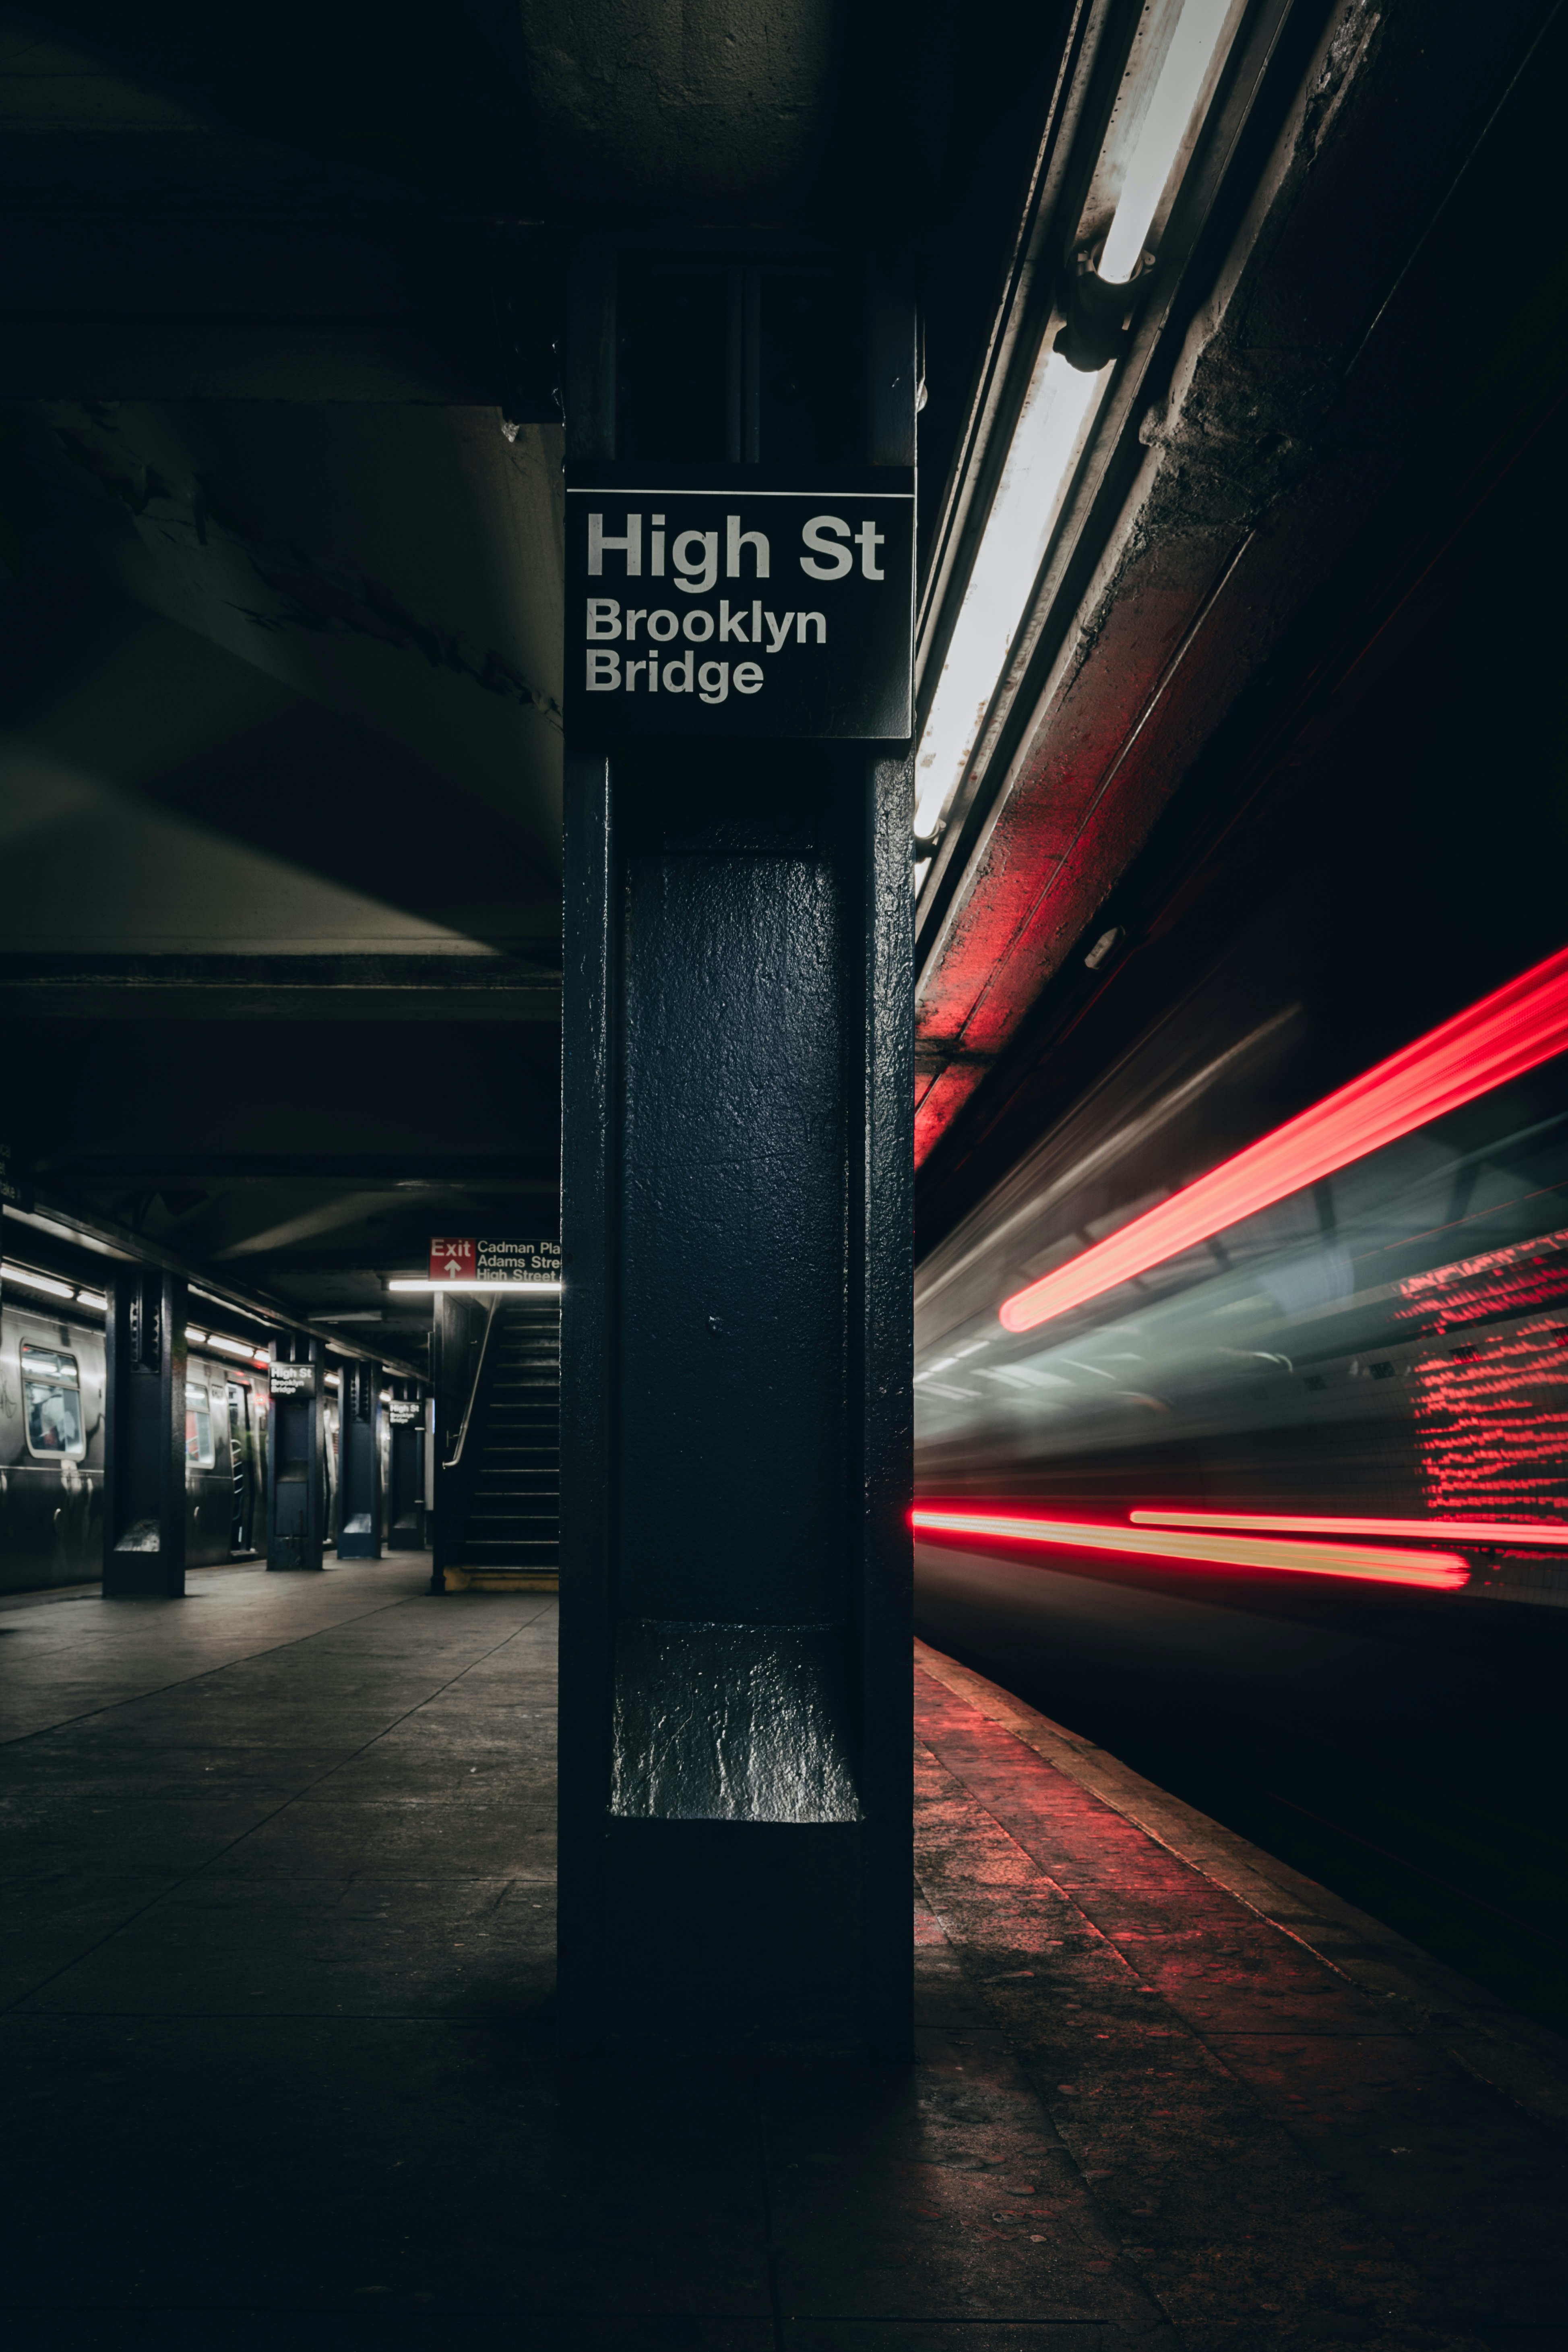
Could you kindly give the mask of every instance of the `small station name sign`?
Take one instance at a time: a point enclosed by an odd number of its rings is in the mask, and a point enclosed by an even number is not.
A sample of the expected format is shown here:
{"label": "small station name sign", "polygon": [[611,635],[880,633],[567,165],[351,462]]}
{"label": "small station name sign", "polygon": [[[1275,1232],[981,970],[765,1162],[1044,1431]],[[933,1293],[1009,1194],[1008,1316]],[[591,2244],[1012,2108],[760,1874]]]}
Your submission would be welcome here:
{"label": "small station name sign", "polygon": [[826,477],[783,468],[607,466],[575,470],[567,482],[566,725],[590,741],[637,734],[901,740],[912,731],[914,474],[908,468],[840,469]]}
{"label": "small station name sign", "polygon": [[394,1427],[416,1426],[423,1424],[426,1417],[426,1409],[423,1403],[415,1400],[392,1399],[388,1408],[390,1425]]}
{"label": "small station name sign", "polygon": [[561,1247],[558,1241],[473,1237],[466,1238],[431,1238],[428,1276],[433,1283],[541,1284],[561,1281]]}
{"label": "small station name sign", "polygon": [[268,1369],[268,1387],[273,1399],[314,1395],[317,1391],[319,1366],[307,1362],[273,1362]]}

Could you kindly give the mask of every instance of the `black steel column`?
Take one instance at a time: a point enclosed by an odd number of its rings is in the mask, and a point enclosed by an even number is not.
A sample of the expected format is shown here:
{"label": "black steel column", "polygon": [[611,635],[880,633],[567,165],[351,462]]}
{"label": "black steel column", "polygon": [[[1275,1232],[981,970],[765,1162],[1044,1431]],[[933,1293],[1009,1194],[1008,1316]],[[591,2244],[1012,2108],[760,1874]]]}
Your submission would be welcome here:
{"label": "black steel column", "polygon": [[106,1328],[105,1551],[103,1579],[104,1597],[184,1597],[187,1532],[185,1396],[187,1286],[179,1276],[151,1268],[123,1268],[111,1278]]}
{"label": "black steel column", "polygon": [[389,1431],[385,1540],[389,1551],[422,1550],[426,1545],[426,1446],[427,1412],[416,1382],[406,1380],[394,1381]]}
{"label": "black steel column", "polygon": [[339,1559],[376,1559],[380,1557],[382,1519],[380,1436],[381,1416],[379,1365],[348,1359],[341,1364],[339,1456],[340,1522],[337,1549]]}
{"label": "black steel column", "polygon": [[[625,2039],[843,2040],[896,2052],[910,2043],[910,1369],[912,1071],[910,768],[903,745],[684,740],[571,752],[566,781],[562,1558],[560,1981],[563,2033],[576,2048]],[[872,463],[910,463],[913,379],[906,366],[891,453],[873,411]]]}
{"label": "black steel column", "polygon": [[496,1308],[495,1293],[436,1293],[431,1341],[431,1373],[435,1402],[434,1491],[431,1513],[432,1592],[462,1589],[463,1572],[475,1564],[466,1555],[479,1444],[474,1414],[480,1377],[491,1341]]}
{"label": "black steel column", "polygon": [[447,1592],[446,1570],[459,1564],[461,1553],[461,1450],[449,1468],[461,1434],[468,1390],[463,1376],[471,1358],[470,1328],[475,1319],[469,1297],[437,1291],[433,1300],[430,1370],[433,1395],[432,1474],[427,1513],[431,1549],[431,1591],[439,1595]]}
{"label": "black steel column", "polygon": [[274,1343],[269,1384],[271,1392],[268,1465],[267,1563],[269,1570],[322,1570],[326,1496],[322,1450],[322,1363],[318,1341],[303,1335],[287,1334]]}

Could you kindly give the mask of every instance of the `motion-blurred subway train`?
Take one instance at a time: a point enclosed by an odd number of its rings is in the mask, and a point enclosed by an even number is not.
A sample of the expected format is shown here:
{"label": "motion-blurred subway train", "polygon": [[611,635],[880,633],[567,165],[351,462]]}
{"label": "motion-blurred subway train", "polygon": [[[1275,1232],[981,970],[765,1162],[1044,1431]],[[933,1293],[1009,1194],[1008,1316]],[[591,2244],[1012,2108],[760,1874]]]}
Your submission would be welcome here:
{"label": "motion-blurred subway train", "polygon": [[[100,1294],[7,1263],[0,1286],[0,1591],[27,1591],[91,1582],[102,1574],[104,1531],[105,1397],[104,1301]],[[243,1341],[192,1326],[187,1331],[184,1406],[187,1565],[195,1569],[253,1557],[266,1547],[266,1483],[269,1393],[266,1353]],[[323,1525],[337,1536],[339,1409],[329,1373],[321,1452]]]}
{"label": "motion-blurred subway train", "polygon": [[1545,2016],[1568,2018],[1558,1732],[1568,1617],[1568,955],[1556,956],[1440,1019],[1349,1082],[1314,1084],[1326,1063],[1310,999],[1272,985],[1283,961],[1255,935],[1161,1013],[922,1260],[916,1290],[916,1621],[921,1633],[1172,1790]]}
{"label": "motion-blurred subway train", "polygon": [[1415,1592],[1459,1591],[1568,1602],[1568,958],[1560,958],[1474,1006],[1264,1136],[1231,1150],[1306,1038],[1302,1007],[1284,1003],[1238,1025],[1227,987],[1201,992],[1148,1034],[923,1263],[917,1289],[918,1527],[959,1535],[973,1519],[1027,1518],[1026,1539],[1092,1561],[1286,1576],[1338,1576]]}

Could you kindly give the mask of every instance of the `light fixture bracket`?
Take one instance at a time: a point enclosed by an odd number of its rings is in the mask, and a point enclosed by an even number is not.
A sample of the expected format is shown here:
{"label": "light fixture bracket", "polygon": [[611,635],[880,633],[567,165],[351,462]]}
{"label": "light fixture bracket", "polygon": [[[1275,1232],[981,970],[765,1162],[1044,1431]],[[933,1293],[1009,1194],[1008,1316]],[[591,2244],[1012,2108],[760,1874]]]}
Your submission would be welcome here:
{"label": "light fixture bracket", "polygon": [[1155,256],[1144,251],[1131,278],[1122,283],[1100,278],[1096,266],[1104,241],[1093,247],[1079,247],[1067,272],[1060,303],[1066,320],[1052,347],[1072,368],[1095,374],[1122,353],[1130,341],[1133,317],[1145,296],[1155,268]]}

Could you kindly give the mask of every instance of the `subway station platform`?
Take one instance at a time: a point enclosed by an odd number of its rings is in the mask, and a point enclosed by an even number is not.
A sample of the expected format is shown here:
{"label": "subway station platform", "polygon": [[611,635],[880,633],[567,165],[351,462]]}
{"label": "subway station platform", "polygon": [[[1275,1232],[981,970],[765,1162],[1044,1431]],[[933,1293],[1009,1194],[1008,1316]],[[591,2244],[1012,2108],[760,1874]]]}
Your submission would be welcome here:
{"label": "subway station platform", "polygon": [[187,1600],[104,1602],[91,1588],[11,1602],[0,1613],[5,1837],[5,2341],[16,2347],[509,2347],[580,2352],[1110,2352],[1113,2347],[1395,2347],[1536,2352],[1568,2342],[1562,2218],[1568,2051],[1389,1933],[960,1666],[917,1652],[916,2029],[912,2067],[833,2053],[692,2053],[602,2063],[557,2058],[552,2033],[554,1603],[537,1595],[428,1597],[423,1563],[390,1560],[283,1577],[247,1567],[192,1573]]}

